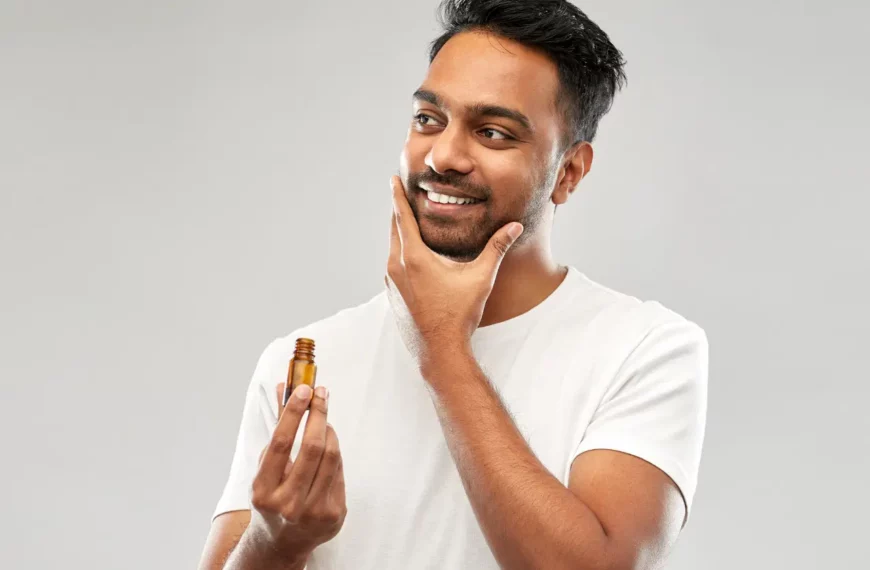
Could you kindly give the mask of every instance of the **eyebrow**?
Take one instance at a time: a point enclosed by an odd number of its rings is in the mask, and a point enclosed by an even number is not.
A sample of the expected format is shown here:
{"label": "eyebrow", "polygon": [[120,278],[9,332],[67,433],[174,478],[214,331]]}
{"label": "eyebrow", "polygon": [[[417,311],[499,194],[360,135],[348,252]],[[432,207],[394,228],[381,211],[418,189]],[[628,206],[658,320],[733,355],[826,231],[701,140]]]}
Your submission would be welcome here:
{"label": "eyebrow", "polygon": [[[526,115],[517,110],[501,106],[483,103],[474,103],[466,106],[466,111],[473,116],[481,116],[500,117],[514,121],[519,124],[527,131],[531,133],[534,132],[529,119]],[[422,100],[440,108],[444,107],[443,100],[437,93],[423,89],[418,89],[413,95],[414,100]]]}

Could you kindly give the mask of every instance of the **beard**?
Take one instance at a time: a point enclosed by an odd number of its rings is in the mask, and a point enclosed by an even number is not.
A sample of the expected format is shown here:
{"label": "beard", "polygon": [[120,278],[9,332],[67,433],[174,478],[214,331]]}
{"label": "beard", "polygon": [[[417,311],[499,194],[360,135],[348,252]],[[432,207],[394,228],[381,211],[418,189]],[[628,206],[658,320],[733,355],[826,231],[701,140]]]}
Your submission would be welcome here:
{"label": "beard", "polygon": [[[410,206],[419,227],[422,240],[432,251],[449,259],[460,262],[469,262],[477,258],[497,231],[510,222],[518,221],[523,224],[525,230],[513,247],[520,245],[532,237],[544,216],[550,193],[540,189],[521,193],[512,197],[498,196],[498,202],[492,199],[494,194],[489,187],[471,184],[461,176],[443,175],[430,170],[422,172],[409,174],[406,186]],[[424,182],[431,182],[456,188],[485,201],[473,207],[481,210],[480,215],[457,218],[450,216],[441,216],[426,212],[420,212],[418,196],[426,194],[418,185]]]}

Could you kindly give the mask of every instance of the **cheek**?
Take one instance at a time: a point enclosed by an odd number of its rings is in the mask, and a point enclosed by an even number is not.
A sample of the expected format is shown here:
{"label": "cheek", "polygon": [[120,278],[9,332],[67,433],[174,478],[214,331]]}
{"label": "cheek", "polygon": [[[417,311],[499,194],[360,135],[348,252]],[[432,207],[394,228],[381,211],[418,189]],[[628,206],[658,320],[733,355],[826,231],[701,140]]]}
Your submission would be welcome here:
{"label": "cheek", "polygon": [[503,207],[510,207],[528,200],[532,190],[535,186],[535,172],[522,157],[517,154],[506,152],[502,152],[488,162],[486,170],[486,180],[492,190],[495,200]]}
{"label": "cheek", "polygon": [[407,185],[408,176],[409,170],[409,163],[407,151],[407,147],[403,147],[402,151],[399,158],[399,175],[402,180],[403,184]]}
{"label": "cheek", "polygon": [[412,173],[419,172],[425,169],[425,158],[428,151],[428,147],[426,143],[420,140],[420,137],[415,137],[411,131],[406,139],[400,155],[400,170],[403,178],[406,178],[408,173]]}

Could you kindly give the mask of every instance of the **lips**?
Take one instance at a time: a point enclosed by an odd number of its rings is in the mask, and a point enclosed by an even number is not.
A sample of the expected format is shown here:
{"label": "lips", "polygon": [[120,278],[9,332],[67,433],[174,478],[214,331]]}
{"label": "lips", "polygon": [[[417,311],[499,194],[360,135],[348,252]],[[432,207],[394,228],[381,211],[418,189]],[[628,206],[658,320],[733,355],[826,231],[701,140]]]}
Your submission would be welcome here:
{"label": "lips", "polygon": [[470,199],[477,201],[483,201],[483,198],[471,194],[466,191],[455,188],[451,186],[443,185],[431,182],[423,182],[418,185],[425,192],[432,192],[450,197]]}
{"label": "lips", "polygon": [[418,193],[418,203],[419,211],[424,215],[443,219],[447,218],[454,219],[468,216],[476,213],[480,214],[481,201],[475,201],[462,204],[458,203],[458,197],[456,203],[442,203],[440,199],[437,202],[430,198],[434,193],[437,196],[445,196],[431,192],[422,191]]}
{"label": "lips", "polygon": [[427,198],[430,202],[445,204],[468,205],[474,204],[481,201],[472,198],[462,197],[438,193],[433,191],[426,192]]}

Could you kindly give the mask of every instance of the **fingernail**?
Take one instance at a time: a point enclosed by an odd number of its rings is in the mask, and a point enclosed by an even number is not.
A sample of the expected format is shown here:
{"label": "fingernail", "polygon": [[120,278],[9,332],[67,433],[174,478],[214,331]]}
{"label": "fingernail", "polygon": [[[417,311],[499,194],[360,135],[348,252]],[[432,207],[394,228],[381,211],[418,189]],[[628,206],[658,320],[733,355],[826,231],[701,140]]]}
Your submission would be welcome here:
{"label": "fingernail", "polygon": [[325,402],[323,403],[328,403],[329,393],[328,389],[324,386],[320,386],[315,389],[315,394]]}
{"label": "fingernail", "polygon": [[296,390],[296,395],[300,400],[305,401],[309,400],[312,395],[312,391],[310,386],[306,384],[301,384]]}
{"label": "fingernail", "polygon": [[513,223],[507,230],[508,235],[513,239],[518,238],[522,233],[524,228],[521,224],[517,223]]}

